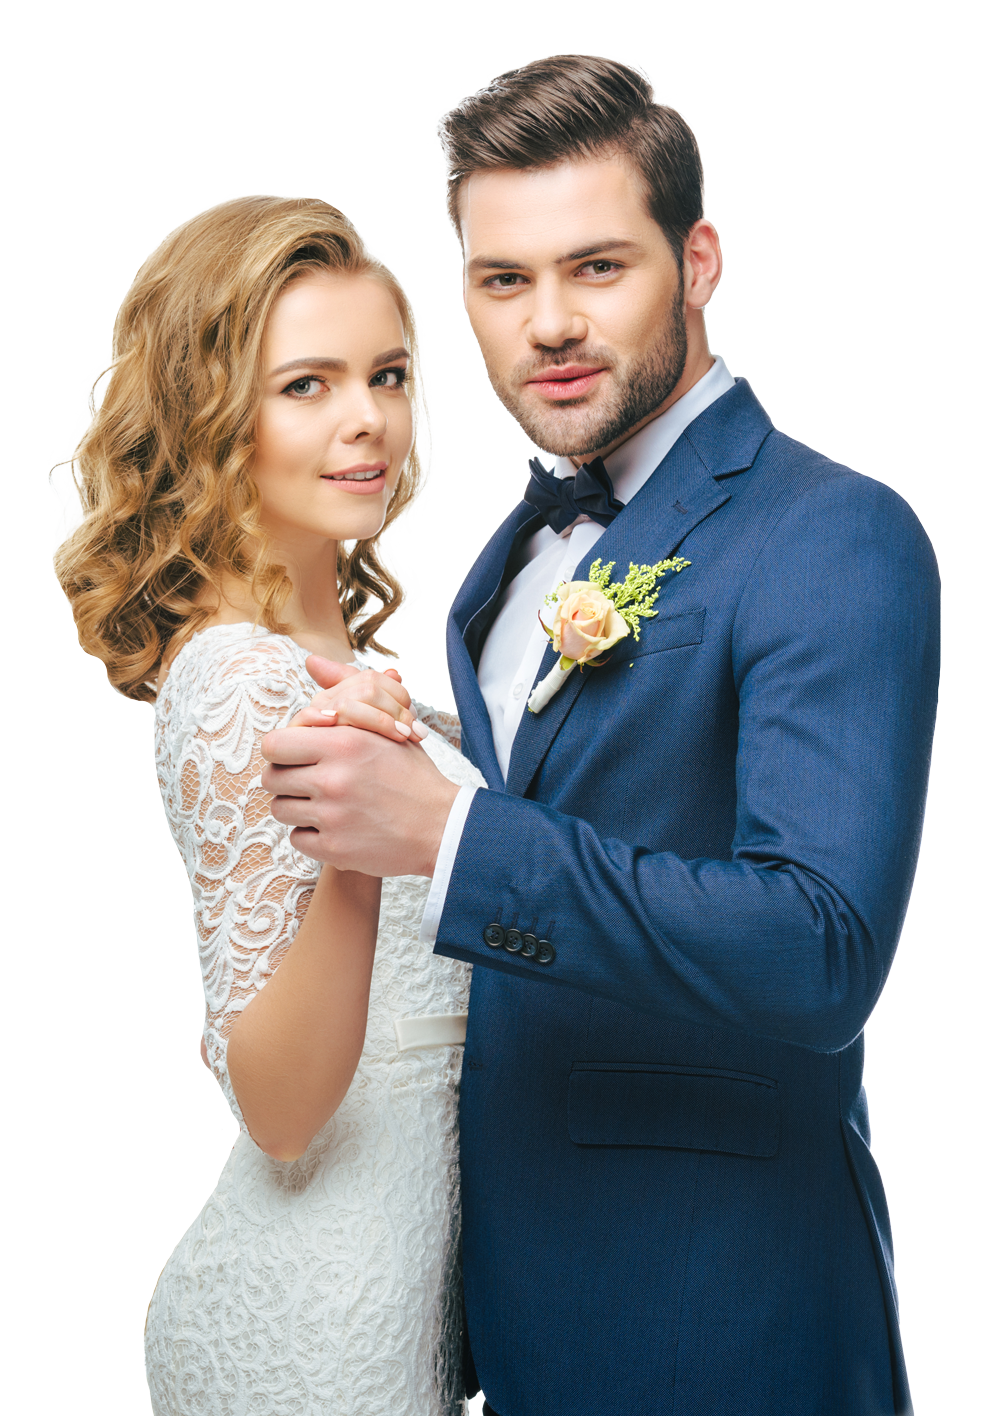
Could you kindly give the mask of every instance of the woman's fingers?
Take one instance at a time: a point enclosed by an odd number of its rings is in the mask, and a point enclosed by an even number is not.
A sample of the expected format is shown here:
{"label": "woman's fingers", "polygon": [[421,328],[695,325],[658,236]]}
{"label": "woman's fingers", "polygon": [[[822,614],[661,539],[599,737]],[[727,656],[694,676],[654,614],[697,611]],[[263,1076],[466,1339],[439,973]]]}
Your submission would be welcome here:
{"label": "woman's fingers", "polygon": [[335,708],[318,708],[311,704],[294,716],[288,727],[316,727],[349,726],[377,733],[393,741],[399,742],[410,740],[417,744],[427,736],[429,730],[407,710],[396,708],[400,717],[373,704],[358,700],[347,700]]}
{"label": "woman's fingers", "polygon": [[312,678],[324,688],[331,688],[352,676],[356,675],[361,671],[354,665],[346,664],[330,660],[318,654],[310,654],[305,661],[307,670]]}
{"label": "woman's fingers", "polygon": [[338,710],[348,701],[364,702],[389,714],[395,719],[408,725],[413,721],[410,696],[399,680],[386,674],[364,671],[316,694],[309,705],[319,710]]}

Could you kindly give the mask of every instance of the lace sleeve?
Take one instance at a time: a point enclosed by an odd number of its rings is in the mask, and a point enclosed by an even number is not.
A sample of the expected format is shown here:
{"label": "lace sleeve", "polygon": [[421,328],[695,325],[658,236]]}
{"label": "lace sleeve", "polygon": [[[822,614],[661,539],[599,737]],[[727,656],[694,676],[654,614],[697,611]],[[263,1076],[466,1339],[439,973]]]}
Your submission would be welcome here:
{"label": "lace sleeve", "polygon": [[414,715],[448,741],[456,750],[461,751],[461,724],[457,715],[441,711],[415,701],[410,705]]}
{"label": "lace sleeve", "polygon": [[234,1021],[247,1003],[267,983],[291,943],[306,912],[321,867],[290,847],[287,828],[274,820],[269,811],[270,797],[260,786],[262,736],[287,722],[317,690],[304,668],[304,653],[283,636],[248,637],[246,626],[219,626],[196,637],[178,656],[157,702],[157,769],[168,820],[192,884],[196,932],[206,999],[205,1038],[209,1062],[241,1126],[246,1127],[229,1080],[226,1058],[227,1040]]}

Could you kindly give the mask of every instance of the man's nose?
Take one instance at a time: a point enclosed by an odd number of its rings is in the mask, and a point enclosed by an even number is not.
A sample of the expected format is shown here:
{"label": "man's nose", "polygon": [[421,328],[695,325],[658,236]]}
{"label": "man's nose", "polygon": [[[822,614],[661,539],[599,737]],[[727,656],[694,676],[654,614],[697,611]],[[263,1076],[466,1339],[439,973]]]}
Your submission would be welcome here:
{"label": "man's nose", "polygon": [[562,282],[539,281],[535,291],[532,308],[526,332],[527,338],[532,345],[557,349],[568,343],[584,342],[588,333],[588,323],[571,298],[572,292],[565,289]]}

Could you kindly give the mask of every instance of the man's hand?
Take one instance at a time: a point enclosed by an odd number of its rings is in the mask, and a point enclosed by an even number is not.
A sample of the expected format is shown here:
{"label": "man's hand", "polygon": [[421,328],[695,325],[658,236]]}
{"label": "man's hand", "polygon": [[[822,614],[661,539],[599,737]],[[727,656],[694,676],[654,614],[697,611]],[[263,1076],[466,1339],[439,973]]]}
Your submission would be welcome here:
{"label": "man's hand", "polygon": [[444,828],[458,787],[446,779],[415,743],[389,741],[375,733],[341,726],[322,732],[306,727],[290,727],[271,732],[262,741],[262,753],[268,764],[261,777],[263,789],[274,794],[271,811],[277,820],[292,827],[291,843],[298,851],[337,868],[381,877],[411,874],[432,877]]}

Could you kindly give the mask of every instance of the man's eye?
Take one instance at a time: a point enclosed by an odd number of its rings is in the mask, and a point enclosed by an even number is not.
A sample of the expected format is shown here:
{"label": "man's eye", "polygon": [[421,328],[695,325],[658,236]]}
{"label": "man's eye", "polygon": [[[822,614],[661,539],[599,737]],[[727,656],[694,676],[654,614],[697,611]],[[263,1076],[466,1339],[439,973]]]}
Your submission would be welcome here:
{"label": "man's eye", "polygon": [[282,392],[296,398],[303,398],[312,396],[319,391],[322,386],[322,381],[314,376],[304,376],[290,383]]}
{"label": "man's eye", "polygon": [[370,385],[374,387],[395,388],[403,387],[407,379],[408,371],[406,367],[396,367],[380,371],[371,378]]}
{"label": "man's eye", "polygon": [[489,278],[486,282],[486,286],[494,288],[505,289],[515,288],[520,283],[524,283],[524,277],[516,272],[503,272]]}
{"label": "man's eye", "polygon": [[609,260],[597,260],[589,263],[581,269],[588,270],[597,275],[603,275],[611,273],[618,269],[617,264]]}

